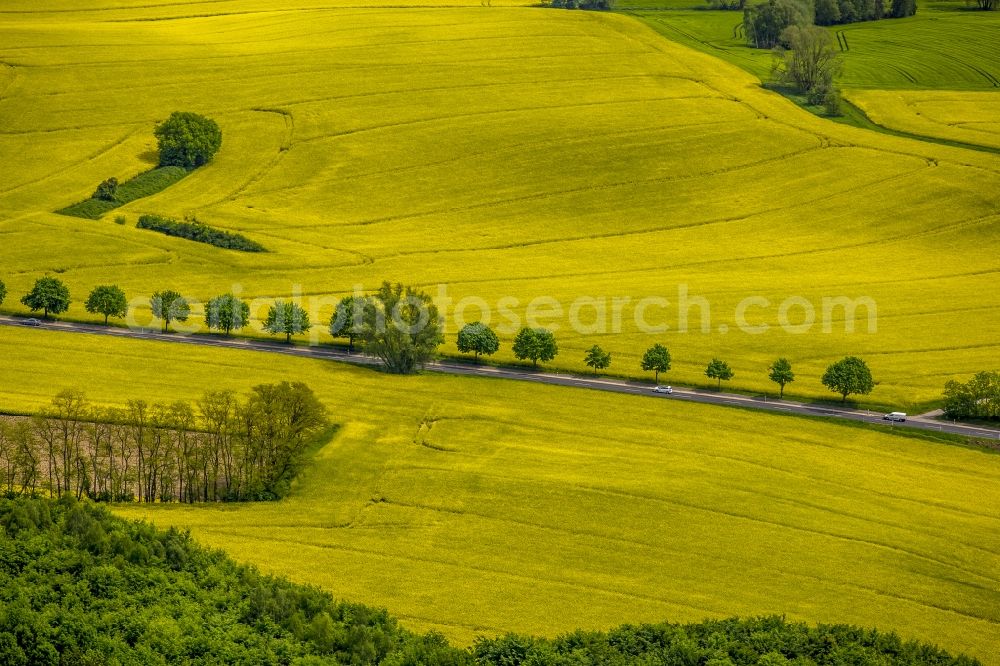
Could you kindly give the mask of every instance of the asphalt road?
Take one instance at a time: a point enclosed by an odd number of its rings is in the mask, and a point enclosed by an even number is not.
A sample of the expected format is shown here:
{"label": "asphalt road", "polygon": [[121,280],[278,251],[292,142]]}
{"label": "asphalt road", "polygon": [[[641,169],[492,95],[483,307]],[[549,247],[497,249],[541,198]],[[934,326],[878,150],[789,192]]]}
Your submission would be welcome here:
{"label": "asphalt road", "polygon": [[[503,368],[444,361],[427,365],[429,371],[458,375],[489,377],[638,395],[654,399],[679,400],[715,405],[749,408],[781,413],[823,417],[878,424],[888,429],[904,427],[955,434],[979,438],[1000,440],[1000,430],[947,422],[928,416],[909,416],[904,426],[884,421],[881,413],[785,400],[769,399],[765,396],[752,396],[675,387],[672,394],[654,393],[650,384],[615,379],[532,371],[528,369]],[[40,320],[39,324],[30,328],[125,338],[248,350],[330,360],[361,365],[378,365],[379,359],[328,347],[293,346],[276,342],[198,335],[166,334],[150,329],[134,329],[67,322]],[[0,316],[0,326],[27,327],[23,318]]]}

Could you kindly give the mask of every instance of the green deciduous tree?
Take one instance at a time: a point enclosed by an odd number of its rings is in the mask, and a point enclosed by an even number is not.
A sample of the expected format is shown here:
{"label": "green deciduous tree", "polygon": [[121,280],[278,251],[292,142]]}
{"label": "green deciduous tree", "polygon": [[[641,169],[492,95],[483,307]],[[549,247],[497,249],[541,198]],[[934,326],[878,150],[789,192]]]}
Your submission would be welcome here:
{"label": "green deciduous tree", "polygon": [[[894,18],[901,18],[915,15],[917,10],[917,5],[916,0],[892,0],[889,9],[889,15]],[[978,0],[982,8],[982,3],[994,3],[996,0]]]}
{"label": "green deciduous tree", "polygon": [[841,68],[841,58],[833,43],[833,39],[829,30],[815,26],[791,25],[781,33],[782,46],[777,49],[776,56],[775,78],[781,82],[793,86],[800,92],[808,94],[810,102],[816,104],[823,103],[834,88],[832,81]]}
{"label": "green deciduous tree", "polygon": [[773,48],[779,44],[783,31],[794,24],[804,26],[813,24],[814,12],[811,2],[807,0],[768,0],[765,2],[746,7],[744,11],[743,24],[748,43],[755,48]]}
{"label": "green deciduous tree", "polygon": [[363,332],[366,315],[374,313],[374,306],[370,298],[366,296],[352,295],[343,298],[336,307],[330,321],[329,332],[335,338],[347,338],[349,343],[349,351],[353,353],[355,340],[359,338]]}
{"label": "green deciduous tree", "polygon": [[842,402],[846,402],[847,396],[853,394],[865,395],[870,394],[876,385],[870,370],[865,361],[858,357],[850,356],[842,359],[832,364],[828,367],[821,380],[824,386],[842,396]]}
{"label": "green deciduous tree", "polygon": [[944,394],[944,403],[943,410],[946,417],[952,419],[1000,419],[1000,372],[979,372],[965,384],[953,380],[946,383]]}
{"label": "green deciduous tree", "polygon": [[287,343],[291,342],[291,335],[307,332],[311,327],[308,314],[299,304],[289,301],[282,301],[278,300],[269,310],[263,326],[264,331],[274,334],[285,334]]}
{"label": "green deciduous tree", "polygon": [[372,308],[366,312],[361,338],[367,352],[379,358],[390,372],[405,374],[414,372],[434,358],[437,348],[444,340],[439,312],[429,295],[404,285],[385,282],[371,298]]}
{"label": "green deciduous tree", "polygon": [[154,133],[158,141],[160,166],[178,166],[190,169],[199,167],[209,162],[221,146],[222,138],[221,131],[215,121],[195,113],[185,112],[173,112],[170,118],[156,127]]}
{"label": "green deciduous tree", "polygon": [[47,276],[38,279],[30,292],[21,298],[21,303],[26,306],[32,311],[43,311],[45,319],[50,314],[60,314],[68,309],[70,302],[70,293],[68,287],[59,279]]}
{"label": "green deciduous tree", "polygon": [[594,374],[597,375],[599,370],[607,369],[611,363],[611,354],[603,349],[598,345],[594,345],[586,352],[585,359],[585,364],[594,369]]}
{"label": "green deciduous tree", "polygon": [[714,357],[707,367],[705,373],[707,377],[717,379],[718,383],[717,387],[721,390],[721,381],[726,380],[730,380],[734,375],[732,368],[725,362]]}
{"label": "green deciduous tree", "polygon": [[206,325],[211,330],[218,330],[228,336],[233,331],[240,330],[249,324],[250,312],[249,305],[233,294],[226,294],[213,297],[206,306]]}
{"label": "green deciduous tree", "polygon": [[520,330],[516,336],[512,348],[516,358],[523,360],[531,360],[535,368],[539,361],[545,362],[553,359],[558,353],[558,347],[553,333],[547,329],[525,327]]}
{"label": "green deciduous tree", "polygon": [[186,299],[177,292],[172,290],[156,291],[151,298],[150,302],[153,315],[163,321],[163,332],[168,332],[170,323],[174,321],[186,322],[190,315],[190,305]]}
{"label": "green deciduous tree", "polygon": [[2,280],[0,280],[0,306],[4,301],[7,294],[7,290],[6,286]]}
{"label": "green deciduous tree", "polygon": [[777,383],[780,387],[780,397],[783,397],[783,392],[786,385],[794,381],[795,376],[790,363],[786,358],[783,357],[776,360],[769,369],[769,379],[773,382]]}
{"label": "green deciduous tree", "polygon": [[465,324],[459,332],[457,338],[457,348],[460,353],[474,353],[477,361],[480,355],[491,355],[497,352],[499,348],[499,340],[495,332],[482,322]]}
{"label": "green deciduous tree", "polygon": [[126,296],[123,290],[116,285],[102,285],[96,287],[91,291],[85,304],[86,311],[95,314],[100,314],[104,316],[104,322],[106,326],[110,317],[125,317],[128,307]]}
{"label": "green deciduous tree", "polygon": [[670,353],[666,347],[658,343],[647,349],[641,362],[641,368],[645,371],[654,371],[655,375],[655,381],[658,385],[658,377],[661,372],[666,372],[670,369],[672,360]]}

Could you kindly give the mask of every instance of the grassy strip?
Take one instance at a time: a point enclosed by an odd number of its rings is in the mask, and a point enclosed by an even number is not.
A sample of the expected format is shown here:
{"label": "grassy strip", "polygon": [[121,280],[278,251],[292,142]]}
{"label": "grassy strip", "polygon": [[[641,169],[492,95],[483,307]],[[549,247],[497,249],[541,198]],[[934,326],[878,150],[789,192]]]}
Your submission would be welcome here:
{"label": "grassy strip", "polygon": [[197,221],[187,222],[182,222],[153,215],[144,215],[139,218],[137,228],[154,230],[169,236],[178,237],[222,248],[246,252],[266,252],[265,248],[258,243],[240,234],[219,230]]}
{"label": "grassy strip", "polygon": [[111,201],[99,199],[93,197],[56,211],[59,214],[96,220],[106,213],[135,200],[153,195],[163,190],[182,179],[190,172],[181,167],[173,166],[166,166],[153,169],[139,174],[133,178],[120,185],[117,190],[115,200]]}

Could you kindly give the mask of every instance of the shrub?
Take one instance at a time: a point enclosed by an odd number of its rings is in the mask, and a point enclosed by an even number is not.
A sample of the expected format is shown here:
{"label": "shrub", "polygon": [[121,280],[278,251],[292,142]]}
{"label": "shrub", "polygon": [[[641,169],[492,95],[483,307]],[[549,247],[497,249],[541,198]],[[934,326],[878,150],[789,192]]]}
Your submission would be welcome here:
{"label": "shrub", "polygon": [[94,199],[112,202],[116,200],[117,191],[119,183],[116,177],[111,177],[100,183],[92,197]]}
{"label": "shrub", "polygon": [[137,228],[154,230],[167,235],[212,245],[226,249],[248,252],[265,252],[266,250],[262,245],[237,233],[215,229],[193,218],[182,222],[153,215],[141,215],[138,221]]}

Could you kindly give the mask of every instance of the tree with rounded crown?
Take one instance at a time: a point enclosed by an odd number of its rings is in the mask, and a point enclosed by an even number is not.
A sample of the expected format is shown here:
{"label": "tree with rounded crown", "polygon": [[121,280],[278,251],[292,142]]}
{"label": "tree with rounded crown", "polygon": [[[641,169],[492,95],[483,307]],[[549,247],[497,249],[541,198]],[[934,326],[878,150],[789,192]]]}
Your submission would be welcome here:
{"label": "tree with rounded crown", "polygon": [[495,332],[485,324],[481,322],[465,324],[459,332],[457,338],[457,348],[460,353],[474,353],[477,363],[481,354],[489,356],[497,352],[499,348],[499,339]]}
{"label": "tree with rounded crown", "polygon": [[301,306],[294,302],[277,300],[269,310],[263,326],[264,331],[274,334],[286,334],[286,343],[291,343],[291,335],[300,334],[310,330],[311,325],[308,314]]}
{"label": "tree with rounded crown", "polygon": [[206,324],[209,329],[221,331],[228,337],[233,331],[242,329],[249,324],[250,312],[249,305],[231,293],[218,296],[211,299],[206,306]]}
{"label": "tree with rounded crown", "polygon": [[863,359],[853,356],[848,356],[832,364],[828,367],[821,380],[824,386],[842,396],[842,403],[845,403],[848,395],[853,394],[866,395],[871,393],[876,384],[869,368]]}
{"label": "tree with rounded crown", "polygon": [[172,290],[156,291],[150,301],[152,314],[163,321],[163,333],[169,332],[169,326],[172,321],[186,322],[190,315],[190,305],[186,299],[177,292]]}
{"label": "tree with rounded crown", "polygon": [[718,380],[718,384],[717,388],[721,390],[721,381],[725,380],[729,380],[735,375],[728,363],[714,357],[706,369],[705,376]]}
{"label": "tree with rounded crown", "polygon": [[349,343],[348,351],[353,353],[355,340],[360,337],[363,331],[366,314],[373,312],[373,305],[370,297],[358,295],[351,295],[341,299],[331,317],[329,329],[331,335],[335,338],[347,338]]}
{"label": "tree with rounded crown", "polygon": [[116,285],[100,285],[91,291],[85,304],[85,309],[90,313],[103,315],[106,326],[110,316],[120,318],[126,315],[128,307],[126,296],[123,290]]}
{"label": "tree with rounded crown", "polygon": [[516,358],[520,360],[531,360],[536,369],[539,361],[545,362],[553,359],[558,353],[558,347],[553,333],[547,329],[524,327],[517,334],[512,348]]}
{"label": "tree with rounded crown", "polygon": [[667,372],[671,367],[672,360],[670,353],[666,347],[661,344],[657,343],[645,351],[641,364],[642,371],[655,371],[655,381],[658,385],[658,377],[661,372]]}
{"label": "tree with rounded crown", "polygon": [[70,302],[70,293],[68,287],[60,280],[49,275],[36,280],[32,290],[21,298],[21,303],[34,312],[43,310],[43,317],[48,318],[49,314],[59,314],[64,312],[68,309]]}
{"label": "tree with rounded crown", "polygon": [[153,130],[158,142],[160,166],[177,166],[191,170],[210,162],[221,146],[222,140],[221,130],[215,121],[195,113],[185,112],[175,112],[167,119]]}

